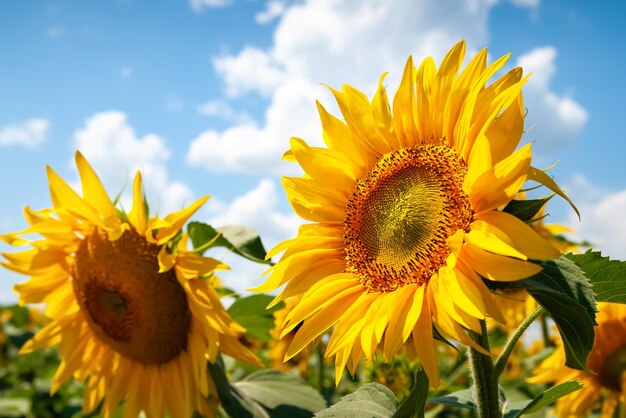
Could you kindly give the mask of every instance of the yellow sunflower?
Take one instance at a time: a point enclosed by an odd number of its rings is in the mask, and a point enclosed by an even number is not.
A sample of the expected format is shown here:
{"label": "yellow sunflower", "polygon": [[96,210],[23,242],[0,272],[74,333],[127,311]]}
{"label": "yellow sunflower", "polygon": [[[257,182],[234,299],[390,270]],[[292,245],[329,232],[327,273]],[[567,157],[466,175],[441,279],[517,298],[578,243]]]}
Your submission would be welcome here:
{"label": "yellow sunflower", "polygon": [[599,325],[595,328],[595,338],[593,348],[587,359],[587,367],[589,371],[576,370],[565,367],[565,355],[562,343],[558,343],[555,351],[551,356],[544,360],[534,372],[535,376],[527,380],[532,383],[560,383],[570,380],[577,379],[585,386],[580,390],[559,399],[556,404],[556,412],[559,418],[585,417],[594,409],[599,406],[599,400],[603,398],[601,409],[601,418],[613,418],[616,407],[620,406],[621,417],[626,415],[626,304],[598,303],[599,311],[596,318]]}
{"label": "yellow sunflower", "polygon": [[487,49],[480,51],[459,74],[466,47],[462,40],[447,54],[438,70],[432,58],[425,59],[417,69],[409,56],[400,85],[390,106],[382,76],[372,101],[353,87],[344,85],[341,92],[331,88],[345,121],[332,116],[318,103],[326,148],[310,147],[302,140],[294,137],[285,158],[299,162],[306,174],[300,178],[286,177],[282,180],[294,212],[311,223],[302,225],[297,237],[277,245],[268,256],[284,252],[279,262],[270,269],[267,281],[253,291],[269,291],[285,285],[275,302],[303,293],[301,301],[287,316],[283,335],[300,326],[285,357],[291,358],[324,331],[335,326],[325,355],[335,356],[337,382],[346,364],[353,373],[362,355],[371,360],[380,346],[386,359],[400,352],[405,341],[412,344],[434,386],[440,380],[433,347],[433,323],[442,335],[477,348],[464,328],[480,332],[480,321],[488,316],[504,322],[492,295],[480,278],[505,282],[525,278],[542,270],[533,261],[558,257],[560,253],[523,222],[499,209],[516,195],[527,179],[537,180],[563,195],[562,191],[544,172],[531,167],[531,144],[516,150],[523,131],[524,111],[521,89],[526,80],[517,67],[487,86],[486,82],[505,64],[508,55],[487,66]]}
{"label": "yellow sunflower", "polygon": [[[124,400],[124,417],[136,417],[142,410],[147,417],[164,417],[166,412],[175,417],[190,417],[196,410],[213,417],[218,403],[216,388],[206,371],[207,361],[215,362],[219,350],[239,359],[258,364],[258,359],[238,342],[237,335],[244,330],[228,316],[210,282],[210,277],[215,270],[228,268],[223,263],[186,250],[186,237],[179,232],[189,218],[209,197],[203,197],[184,209],[161,218],[148,216],[142,192],[142,180],[139,171],[134,179],[132,208],[127,215],[115,208],[94,171],[83,156],[77,152],[76,160],[82,184],[83,198],[48,166],[48,177],[53,208],[36,211],[26,207],[24,213],[30,228],[2,236],[2,240],[13,245],[33,247],[20,252],[2,254],[6,261],[2,263],[6,268],[31,277],[28,281],[15,285],[21,303],[46,303],[45,314],[52,320],[22,347],[21,353],[58,345],[62,361],[53,379],[51,394],[72,377],[87,384],[82,412],[88,413],[101,404],[104,417],[110,417],[120,402]],[[25,237],[40,234],[41,239],[30,241]]]}

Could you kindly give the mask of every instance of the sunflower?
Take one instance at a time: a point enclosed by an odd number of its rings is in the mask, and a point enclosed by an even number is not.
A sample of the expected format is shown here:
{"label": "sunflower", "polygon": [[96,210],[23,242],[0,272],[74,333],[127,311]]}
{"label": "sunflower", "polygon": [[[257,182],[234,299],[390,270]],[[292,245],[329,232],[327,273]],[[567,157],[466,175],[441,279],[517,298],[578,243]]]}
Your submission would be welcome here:
{"label": "sunflower", "polygon": [[[214,416],[218,401],[216,388],[206,371],[207,361],[215,362],[219,350],[239,359],[258,364],[258,359],[238,342],[237,337],[244,330],[229,317],[211,284],[212,272],[228,267],[215,259],[207,258],[186,250],[186,238],[180,231],[185,222],[204,204],[208,196],[201,198],[186,208],[161,218],[148,216],[142,190],[142,179],[139,171],[134,179],[132,208],[128,214],[119,211],[110,200],[95,172],[82,155],[76,152],[76,160],[82,184],[83,198],[49,167],[47,171],[53,208],[36,211],[26,207],[24,213],[30,228],[2,236],[3,241],[16,246],[32,246],[22,252],[2,254],[6,261],[2,263],[8,269],[30,276],[29,280],[15,286],[22,303],[46,303],[45,314],[52,320],[21,348],[22,355],[46,347],[58,346],[62,361],[53,378],[51,394],[71,377],[87,383],[82,412],[89,413],[101,404],[104,417],[112,416],[121,400],[125,400],[124,417],[133,417],[143,411],[147,417],[164,417],[166,412],[175,417],[190,417],[196,409],[207,416]],[[41,238],[31,242],[25,237],[37,233]]]}
{"label": "sunflower", "polygon": [[269,346],[268,355],[270,362],[270,366],[275,369],[287,372],[297,365],[297,367],[301,378],[305,378],[309,369],[308,364],[308,360],[311,353],[311,345],[305,348],[296,356],[292,358],[287,362],[283,362],[287,350],[297,331],[296,328],[281,338],[284,321],[289,312],[297,305],[300,297],[297,297],[284,301],[286,306],[273,312],[275,326],[270,332],[273,339]]}
{"label": "sunflower", "polygon": [[331,115],[318,103],[326,147],[311,147],[302,140],[294,137],[284,158],[297,161],[305,171],[304,176],[282,178],[293,211],[310,223],[301,225],[297,237],[278,244],[268,256],[284,252],[279,262],[268,271],[268,280],[253,291],[269,291],[285,285],[274,302],[302,294],[300,302],[287,316],[283,335],[299,327],[285,358],[293,357],[317,336],[334,326],[325,355],[335,357],[337,383],[346,364],[353,374],[361,356],[371,360],[380,346],[386,360],[401,351],[404,343],[411,344],[435,387],[439,380],[433,345],[433,324],[442,335],[481,350],[465,330],[481,331],[480,321],[488,316],[505,321],[481,277],[498,281],[519,280],[536,274],[542,268],[532,261],[556,258],[560,253],[522,221],[500,209],[517,194],[527,179],[538,181],[564,195],[550,177],[530,165],[532,153],[530,143],[515,151],[523,131],[524,111],[521,89],[526,80],[518,67],[487,86],[487,81],[505,64],[508,55],[487,66],[487,49],[480,51],[459,75],[466,45],[462,40],[446,55],[438,70],[430,57],[416,69],[410,56],[391,106],[381,77],[372,102],[361,92],[347,84],[339,91],[331,88],[345,122]]}
{"label": "sunflower", "polygon": [[565,366],[565,354],[563,346],[560,340],[554,353],[542,362],[534,372],[535,376],[527,380],[532,383],[560,383],[574,379],[578,379],[583,385],[582,389],[559,399],[556,404],[556,412],[559,418],[586,417],[598,404],[602,397],[601,418],[611,418],[619,404],[622,417],[626,412],[626,305],[606,303],[599,303],[597,318],[598,325],[595,330],[595,338],[593,348],[587,359],[587,371],[571,369]]}

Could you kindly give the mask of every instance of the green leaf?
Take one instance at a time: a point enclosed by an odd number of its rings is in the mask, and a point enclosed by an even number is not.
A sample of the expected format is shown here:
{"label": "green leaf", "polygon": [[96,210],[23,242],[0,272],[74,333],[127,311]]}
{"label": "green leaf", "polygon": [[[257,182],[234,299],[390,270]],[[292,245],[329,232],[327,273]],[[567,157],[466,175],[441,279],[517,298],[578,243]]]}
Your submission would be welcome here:
{"label": "green leaf", "polygon": [[362,386],[354,392],[343,397],[340,401],[328,408],[316,413],[314,417],[323,418],[390,418],[398,409],[399,404],[393,393],[386,386],[376,383],[371,383]]}
{"label": "green leaf", "polygon": [[269,309],[266,308],[273,299],[273,297],[265,294],[259,294],[237,299],[228,310],[229,315],[238,323],[245,328],[248,335],[260,341],[269,342],[272,338],[269,332],[274,328],[274,321],[273,312],[283,307],[285,303],[280,303]]}
{"label": "green leaf", "polygon": [[539,199],[517,200],[511,200],[506,206],[503,211],[513,215],[524,222],[530,222],[537,214],[541,209],[554,195],[552,195]]}
{"label": "green leaf", "polygon": [[626,261],[612,260],[608,257],[602,256],[600,252],[590,250],[582,254],[568,254],[564,256],[573,262],[582,269],[592,285],[598,301],[620,303],[626,304]]}
{"label": "green leaf", "polygon": [[216,364],[210,363],[207,364],[208,371],[215,383],[220,401],[220,405],[230,417],[245,418],[270,418],[269,413],[258,403],[248,397],[237,388],[229,383],[223,368],[223,363],[220,358]]}
{"label": "green leaf", "polygon": [[27,416],[30,411],[31,403],[29,399],[19,398],[11,398],[7,399],[0,399],[0,416],[5,417],[20,417]]}
{"label": "green leaf", "polygon": [[246,396],[256,401],[269,411],[270,417],[282,417],[287,418],[310,417],[314,413],[327,407],[323,397],[318,392],[296,376],[280,372],[276,370],[262,370],[251,374],[240,381],[233,383],[235,387]]}
{"label": "green leaf", "polygon": [[193,245],[196,250],[202,254],[209,248],[220,247],[224,247],[241,256],[255,262],[267,264],[271,264],[271,261],[265,261],[266,251],[258,234],[251,228],[244,226],[228,226],[216,229],[210,225],[199,222],[191,222],[188,226],[188,233]]}
{"label": "green leaf", "polygon": [[429,380],[425,372],[421,369],[416,372],[413,386],[409,395],[400,406],[398,410],[394,414],[391,418],[404,418],[411,417],[424,418],[425,406],[428,397],[429,385]]}
{"label": "green leaf", "polygon": [[459,408],[475,410],[476,406],[473,395],[473,389],[469,388],[451,393],[446,395],[428,399],[428,402],[438,404]]}
{"label": "green leaf", "polygon": [[531,400],[520,401],[511,403],[506,406],[503,416],[503,418],[516,418],[526,414],[534,413],[551,404],[559,398],[581,389],[582,385],[576,380],[572,380],[560,384],[545,391],[538,396]]}
{"label": "green leaf", "polygon": [[567,366],[575,369],[586,370],[586,359],[593,345],[594,337],[595,314],[597,310],[594,294],[589,281],[582,270],[572,261],[563,256],[558,259],[540,262],[544,270],[530,278],[513,282],[495,282],[487,280],[484,282],[493,289],[512,288],[524,288],[551,315],[563,339]]}
{"label": "green leaf", "polygon": [[274,370],[264,370],[253,373],[242,380],[234,383],[229,382],[224,371],[223,364],[220,358],[217,364],[208,363],[208,369],[216,385],[221,405],[228,415],[232,417],[243,418],[303,418],[310,417],[317,411],[325,407],[325,401],[319,393],[297,377]]}

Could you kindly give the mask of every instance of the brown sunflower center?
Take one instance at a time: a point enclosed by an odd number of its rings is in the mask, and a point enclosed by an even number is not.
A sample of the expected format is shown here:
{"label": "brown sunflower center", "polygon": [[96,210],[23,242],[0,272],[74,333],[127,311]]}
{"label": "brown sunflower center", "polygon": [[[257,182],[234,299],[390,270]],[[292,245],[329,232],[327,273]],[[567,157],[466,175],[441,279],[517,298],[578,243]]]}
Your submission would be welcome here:
{"label": "brown sunflower center", "polygon": [[117,241],[111,241],[101,232],[96,230],[82,241],[76,253],[73,275],[73,287],[78,301],[93,332],[104,342],[125,357],[146,364],[163,364],[178,356],[187,346],[187,339],[191,324],[191,316],[185,292],[177,279],[173,270],[160,274],[157,258],[159,246],[148,242],[134,230],[126,231]]}
{"label": "brown sunflower center", "polygon": [[622,376],[626,371],[626,344],[614,351],[606,357],[601,373],[599,373],[599,377],[600,381],[604,386],[621,393],[622,389]]}
{"label": "brown sunflower center", "polygon": [[462,191],[462,183],[467,171],[466,165],[454,150],[442,145],[428,145],[407,149],[402,149],[383,155],[365,178],[358,181],[356,188],[348,200],[344,235],[347,270],[359,275],[363,284],[371,291],[392,291],[410,283],[424,284],[444,263],[450,251],[445,240],[460,229],[468,230],[473,215],[467,195]]}

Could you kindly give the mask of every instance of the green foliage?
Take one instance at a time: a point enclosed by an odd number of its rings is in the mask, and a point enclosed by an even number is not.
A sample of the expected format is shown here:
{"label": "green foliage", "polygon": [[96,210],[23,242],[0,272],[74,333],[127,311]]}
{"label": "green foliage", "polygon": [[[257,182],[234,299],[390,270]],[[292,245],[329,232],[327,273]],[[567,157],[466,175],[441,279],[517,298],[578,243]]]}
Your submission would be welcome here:
{"label": "green foliage", "polygon": [[316,418],[362,418],[366,417],[370,418],[389,418],[398,410],[399,404],[393,393],[386,386],[376,383],[371,383],[362,386],[354,392],[345,396],[336,404],[315,414]]}
{"label": "green foliage", "polygon": [[575,369],[586,370],[586,359],[593,345],[594,339],[595,312],[597,311],[595,299],[591,284],[581,269],[572,261],[563,256],[558,259],[541,262],[543,270],[534,276],[520,281],[506,283],[486,281],[491,288],[524,288],[551,315],[563,339],[567,366]]}
{"label": "green foliage", "polygon": [[394,414],[391,418],[404,418],[409,417],[424,418],[424,411],[426,402],[428,397],[429,387],[429,380],[425,372],[421,369],[416,372],[413,386],[409,395],[400,406],[398,410]]}
{"label": "green foliage", "polygon": [[428,399],[428,402],[438,404],[459,408],[475,410],[476,406],[473,395],[473,390],[474,389],[470,388],[457,391],[446,395]]}
{"label": "green foliage", "polygon": [[541,209],[554,195],[553,195],[542,198],[523,200],[511,200],[506,206],[503,211],[513,215],[524,222],[530,222],[537,214]]}
{"label": "green foliage", "polygon": [[265,261],[266,251],[258,234],[251,228],[244,226],[227,226],[216,229],[210,225],[199,222],[191,222],[188,226],[188,233],[194,248],[201,254],[210,248],[219,247],[224,247],[241,256],[255,262],[267,264],[271,264],[271,261]]}
{"label": "green foliage", "polygon": [[274,328],[274,321],[273,312],[283,307],[284,303],[280,303],[267,310],[266,308],[273,299],[273,296],[259,294],[237,299],[228,310],[229,315],[238,323],[244,327],[248,335],[257,340],[265,342],[270,342],[272,338],[269,332]]}
{"label": "green foliage", "polygon": [[295,376],[274,370],[264,370],[253,373],[241,380],[231,383],[226,376],[223,367],[222,361],[215,364],[208,363],[208,369],[217,387],[222,407],[229,416],[240,418],[303,418],[310,417],[315,413],[326,406],[324,399],[317,391]]}
{"label": "green foliage", "polygon": [[594,251],[590,249],[583,254],[568,254],[564,256],[578,265],[577,266],[581,268],[592,285],[598,301],[620,303],[626,303],[626,262],[617,260],[612,260],[608,257],[602,256],[600,252]]}
{"label": "green foliage", "polygon": [[536,412],[550,405],[559,398],[581,389],[582,385],[577,380],[571,380],[550,388],[531,400],[520,401],[510,403],[505,406],[505,410],[503,414],[503,418],[515,418]]}

